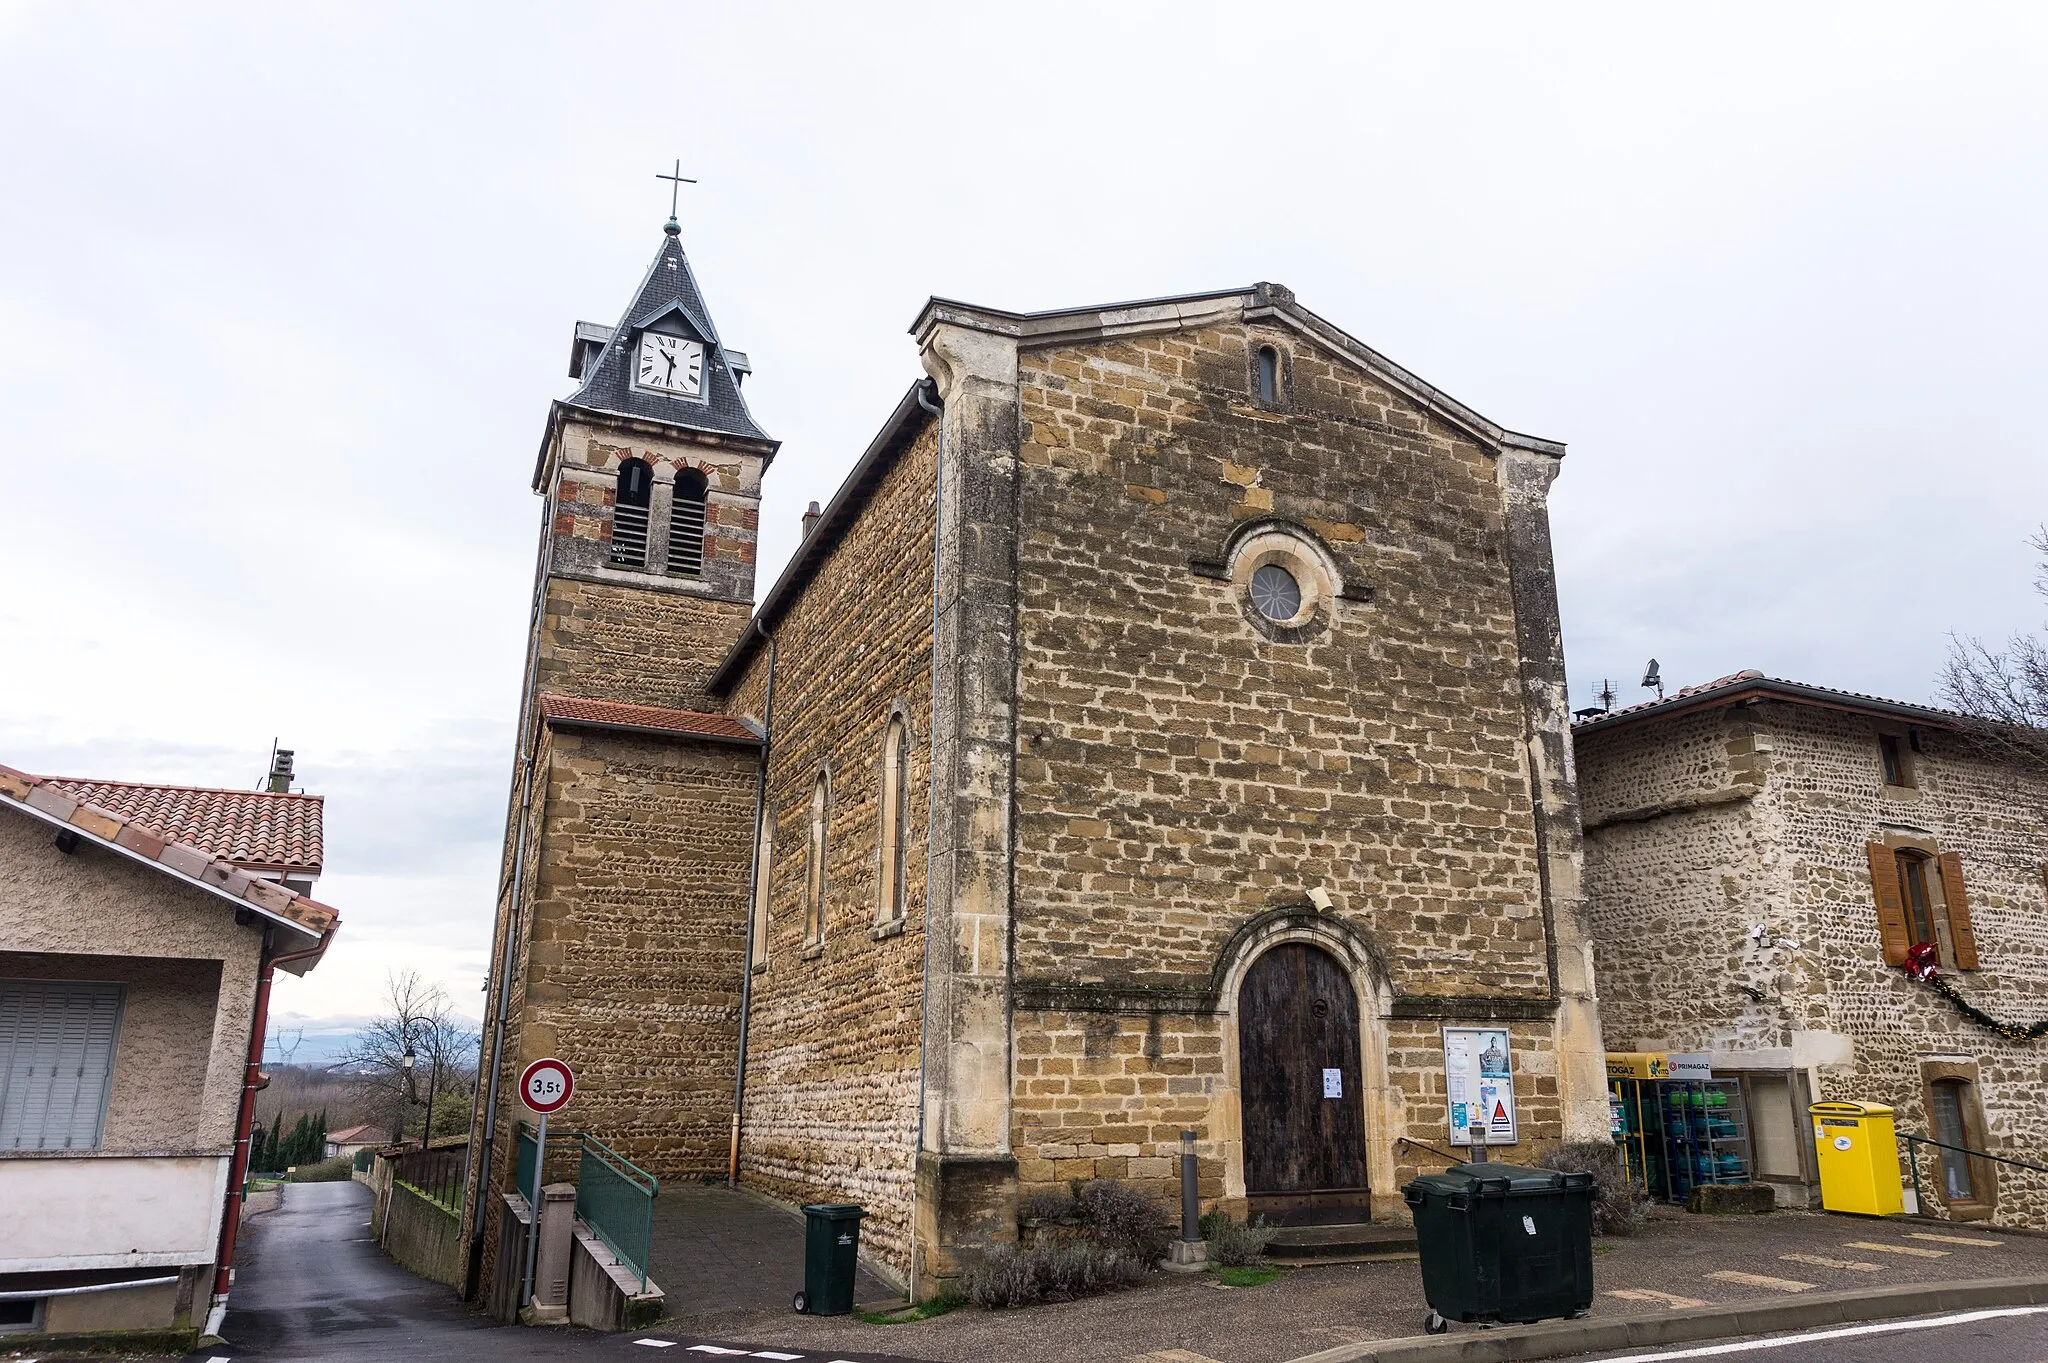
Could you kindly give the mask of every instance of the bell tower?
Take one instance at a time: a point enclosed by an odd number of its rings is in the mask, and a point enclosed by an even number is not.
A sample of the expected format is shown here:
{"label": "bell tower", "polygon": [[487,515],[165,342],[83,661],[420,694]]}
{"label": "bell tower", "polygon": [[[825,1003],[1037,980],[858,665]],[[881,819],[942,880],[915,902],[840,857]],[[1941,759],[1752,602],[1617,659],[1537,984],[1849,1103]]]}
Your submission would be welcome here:
{"label": "bell tower", "polygon": [[568,373],[580,384],[571,396],[552,403],[532,485],[546,502],[527,698],[539,692],[689,710],[717,709],[704,685],[750,617],[753,599],[760,486],[779,444],[755,424],[742,393],[748,358],[723,344],[680,242],[680,227],[672,217],[646,276],[615,326],[576,323]]}

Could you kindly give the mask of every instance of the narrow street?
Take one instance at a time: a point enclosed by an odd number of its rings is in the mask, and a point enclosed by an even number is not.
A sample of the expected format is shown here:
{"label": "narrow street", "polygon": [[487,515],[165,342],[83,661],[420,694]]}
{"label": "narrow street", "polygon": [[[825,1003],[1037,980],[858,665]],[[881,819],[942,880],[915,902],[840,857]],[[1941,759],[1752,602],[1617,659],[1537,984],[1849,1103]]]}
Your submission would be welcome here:
{"label": "narrow street", "polygon": [[286,1184],[281,1207],[250,1219],[240,1239],[242,1263],[222,1330],[224,1345],[192,1354],[193,1359],[333,1360],[342,1363],[379,1361],[560,1359],[583,1356],[604,1337],[576,1330],[527,1330],[501,1326],[469,1311],[447,1287],[415,1277],[388,1259],[370,1237],[371,1192],[361,1184],[350,1182]]}

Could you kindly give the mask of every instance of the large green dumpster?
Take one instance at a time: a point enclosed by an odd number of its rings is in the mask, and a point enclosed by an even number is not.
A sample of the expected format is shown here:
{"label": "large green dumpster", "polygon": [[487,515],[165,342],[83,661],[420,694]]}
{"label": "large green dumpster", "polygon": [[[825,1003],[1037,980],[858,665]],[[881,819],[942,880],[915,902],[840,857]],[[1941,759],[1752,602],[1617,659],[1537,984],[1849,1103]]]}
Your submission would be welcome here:
{"label": "large green dumpster", "polygon": [[1597,1193],[1591,1173],[1568,1173],[1496,1163],[1456,1165],[1442,1173],[1420,1176],[1402,1190],[1414,1218],[1425,1293],[1432,1311],[1424,1327],[1432,1335],[1447,1330],[1446,1320],[1528,1322],[1583,1314],[1592,1304],[1591,1202]]}
{"label": "large green dumpster", "polygon": [[806,1220],[805,1262],[805,1287],[794,1296],[796,1312],[820,1315],[844,1315],[852,1310],[858,1266],[859,1221],[867,1214],[860,1206],[852,1204],[809,1204],[802,1207]]}

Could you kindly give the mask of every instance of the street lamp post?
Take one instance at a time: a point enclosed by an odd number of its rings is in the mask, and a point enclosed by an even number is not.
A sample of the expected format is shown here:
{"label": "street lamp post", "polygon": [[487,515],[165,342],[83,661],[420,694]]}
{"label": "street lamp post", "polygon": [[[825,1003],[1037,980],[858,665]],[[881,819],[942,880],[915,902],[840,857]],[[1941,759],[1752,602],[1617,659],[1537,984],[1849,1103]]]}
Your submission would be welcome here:
{"label": "street lamp post", "polygon": [[430,1083],[421,1139],[421,1149],[428,1149],[430,1142],[434,1103],[438,1079],[438,1046],[430,1052]]}
{"label": "street lamp post", "polygon": [[412,1074],[416,1059],[416,1054],[408,1033],[405,1039],[405,1047],[400,1062],[403,1073],[403,1086],[400,1096],[399,1125],[396,1135],[397,1141],[402,1142],[405,1119],[405,1105],[412,1092]]}

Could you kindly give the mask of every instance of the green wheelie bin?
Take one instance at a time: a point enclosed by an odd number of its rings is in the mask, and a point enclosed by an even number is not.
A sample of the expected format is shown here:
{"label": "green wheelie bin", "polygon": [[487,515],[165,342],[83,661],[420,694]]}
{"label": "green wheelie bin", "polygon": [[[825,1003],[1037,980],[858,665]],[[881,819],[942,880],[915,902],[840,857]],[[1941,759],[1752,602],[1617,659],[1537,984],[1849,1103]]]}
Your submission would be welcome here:
{"label": "green wheelie bin", "polygon": [[858,1264],[859,1222],[867,1213],[855,1204],[807,1204],[802,1208],[806,1221],[804,1288],[795,1294],[793,1305],[798,1314],[841,1315],[849,1313],[853,1306]]}
{"label": "green wheelie bin", "polygon": [[1497,1163],[1468,1163],[1412,1180],[1402,1191],[1413,1215],[1426,1299],[1432,1309],[1424,1327],[1431,1335],[1445,1332],[1448,1320],[1525,1323],[1585,1314],[1593,1302],[1591,1205],[1597,1191],[1592,1173],[1562,1172]]}

